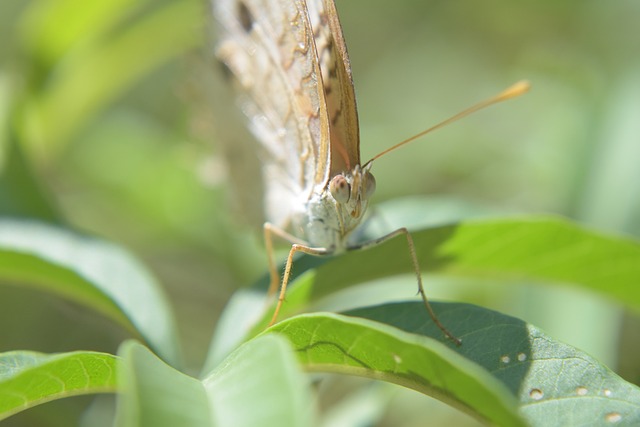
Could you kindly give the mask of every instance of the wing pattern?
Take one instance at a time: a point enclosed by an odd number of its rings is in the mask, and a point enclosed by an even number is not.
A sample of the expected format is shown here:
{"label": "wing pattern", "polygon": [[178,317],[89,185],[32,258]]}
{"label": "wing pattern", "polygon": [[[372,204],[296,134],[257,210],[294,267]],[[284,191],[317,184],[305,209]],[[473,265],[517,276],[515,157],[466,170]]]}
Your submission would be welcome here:
{"label": "wing pattern", "polygon": [[219,36],[216,54],[233,73],[241,90],[240,105],[250,123],[250,129],[263,146],[263,173],[266,190],[266,219],[283,227],[294,213],[302,209],[314,190],[325,186],[330,176],[359,164],[358,128],[354,94],[349,63],[333,1],[309,0],[308,4],[302,0],[215,0],[214,7]]}

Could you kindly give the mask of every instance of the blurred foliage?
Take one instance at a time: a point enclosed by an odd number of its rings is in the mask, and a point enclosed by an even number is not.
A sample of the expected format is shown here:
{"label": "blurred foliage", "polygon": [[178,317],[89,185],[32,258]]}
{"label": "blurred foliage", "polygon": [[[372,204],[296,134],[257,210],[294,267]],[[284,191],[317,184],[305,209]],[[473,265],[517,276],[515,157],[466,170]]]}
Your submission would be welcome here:
{"label": "blurred foliage", "polygon": [[[224,167],[215,144],[209,101],[203,95],[211,46],[205,29],[207,5],[199,0],[97,0],[89,3],[76,0],[2,0],[0,8],[0,84],[0,212],[5,215],[26,215],[66,223],[124,244],[146,260],[173,297],[190,366],[200,366],[214,324],[234,288],[250,285],[266,269],[258,232],[233,220]],[[373,170],[378,182],[377,201],[406,196],[428,195],[448,206],[461,200],[495,212],[549,212],[565,215],[610,232],[640,236],[640,84],[639,3],[634,1],[495,1],[338,1],[358,97],[364,159],[524,77],[534,84],[531,94],[476,115],[377,161]],[[568,289],[537,289],[532,286],[482,288],[427,281],[429,295],[477,302],[523,318],[601,359],[631,382],[640,383],[638,319],[597,296]],[[114,352],[123,333],[116,325],[79,329],[78,322],[102,322],[73,304],[34,295],[31,291],[4,286],[0,288],[0,317],[24,328],[0,330],[0,352],[20,348],[47,352],[92,349]],[[13,425],[58,425],[77,400],[57,403],[16,417]]]}

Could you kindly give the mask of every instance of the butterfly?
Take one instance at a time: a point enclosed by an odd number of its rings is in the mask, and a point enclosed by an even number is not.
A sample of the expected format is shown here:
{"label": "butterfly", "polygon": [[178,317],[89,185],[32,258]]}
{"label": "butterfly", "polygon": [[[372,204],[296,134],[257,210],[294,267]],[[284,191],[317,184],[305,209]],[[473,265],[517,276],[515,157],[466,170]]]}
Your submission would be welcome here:
{"label": "butterfly", "polygon": [[[349,239],[362,220],[377,184],[370,170],[374,159],[414,139],[403,141],[366,162],[361,163],[358,118],[350,63],[334,0],[213,0],[213,11],[218,27],[218,42],[215,54],[230,72],[239,88],[239,105],[248,120],[250,129],[262,146],[262,163],[267,221],[263,226],[271,279],[270,294],[280,289],[271,324],[276,321],[290,277],[295,254],[299,252],[318,256],[338,254],[345,251],[369,247],[398,236],[404,236],[423,302],[431,318],[449,339],[459,344],[459,340],[441,324],[431,307],[425,293],[412,237],[405,227],[369,242],[359,243]],[[277,237],[292,243],[281,280],[273,255],[273,240]]]}

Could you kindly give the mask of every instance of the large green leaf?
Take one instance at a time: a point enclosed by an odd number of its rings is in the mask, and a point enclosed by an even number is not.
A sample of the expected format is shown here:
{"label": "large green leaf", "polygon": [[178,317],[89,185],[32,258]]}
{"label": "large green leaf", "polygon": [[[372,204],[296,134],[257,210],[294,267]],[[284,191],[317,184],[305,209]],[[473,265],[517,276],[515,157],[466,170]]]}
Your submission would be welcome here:
{"label": "large green leaf", "polygon": [[25,351],[14,351],[0,354],[0,421],[18,412],[49,401],[66,397],[88,394],[114,392],[116,387],[116,373],[117,359],[114,355],[92,352],[76,352],[48,355],[40,353]]}
{"label": "large green leaf", "polygon": [[[422,271],[458,276],[504,280],[524,279],[530,281],[553,283],[569,283],[599,292],[627,306],[640,309],[640,247],[639,243],[628,238],[604,235],[559,218],[546,217],[482,220],[475,220],[427,229],[412,233]],[[355,251],[336,258],[318,268],[313,292],[318,295],[371,279],[412,272],[406,241],[399,237],[365,251]]]}
{"label": "large green leaf", "polygon": [[151,426],[155,427],[192,426],[250,427],[255,426],[302,427],[312,425],[313,411],[306,378],[302,374],[285,339],[275,336],[267,336],[253,340],[237,349],[218,367],[201,381],[185,375],[165,364],[140,344],[129,342],[124,344],[120,353],[124,360],[120,378],[124,390],[120,398],[117,426]]}
{"label": "large green leaf", "polygon": [[411,388],[440,399],[478,418],[500,425],[516,426],[525,424],[517,414],[517,401],[503,384],[483,369],[461,356],[441,342],[367,320],[324,313],[297,316],[282,322],[268,330],[283,334],[288,337],[298,354],[300,362],[310,371],[339,373],[355,375],[392,382]]}
{"label": "large green leaf", "polygon": [[162,290],[153,278],[128,252],[117,246],[98,239],[81,235],[65,229],[30,221],[6,219],[0,219],[0,281],[38,287],[76,301],[98,310],[126,326],[139,332],[167,360],[177,363],[180,357],[176,329],[170,308]]}
{"label": "large green leaf", "polygon": [[[519,280],[544,284],[571,284],[602,294],[632,308],[640,309],[640,244],[628,238],[607,236],[558,218],[548,217],[534,217],[511,219],[473,220],[411,232],[422,272],[460,277],[506,281]],[[294,262],[294,273],[306,272],[292,282],[287,292],[287,298],[282,310],[282,317],[302,310],[309,302],[341,289],[376,279],[413,272],[406,240],[400,236],[369,249],[352,251],[335,257],[325,258],[305,256]],[[255,331],[263,330],[271,314],[267,312]]]}
{"label": "large green leaf", "polygon": [[521,417],[534,426],[592,425],[617,420],[626,425],[637,425],[640,421],[640,389],[622,379],[587,354],[550,338],[533,326],[517,319],[482,308],[464,304],[433,304],[439,316],[463,342],[459,348],[444,339],[441,332],[429,319],[421,303],[397,303],[350,311],[347,316],[322,313],[302,315],[281,322],[268,330],[286,335],[298,353],[299,360],[311,371],[347,373],[397,383],[433,396],[488,422],[504,426],[522,425]]}

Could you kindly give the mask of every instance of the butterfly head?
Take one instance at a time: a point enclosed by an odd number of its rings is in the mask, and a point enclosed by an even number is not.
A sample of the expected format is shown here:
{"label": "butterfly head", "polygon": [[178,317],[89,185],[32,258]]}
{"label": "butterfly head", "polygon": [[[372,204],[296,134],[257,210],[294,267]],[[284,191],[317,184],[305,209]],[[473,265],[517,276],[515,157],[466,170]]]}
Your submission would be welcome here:
{"label": "butterfly head", "polygon": [[368,167],[363,169],[358,164],[352,171],[335,175],[329,182],[329,191],[336,203],[337,208],[346,212],[348,216],[354,219],[359,219],[364,213],[369,201],[375,190],[376,182]]}

